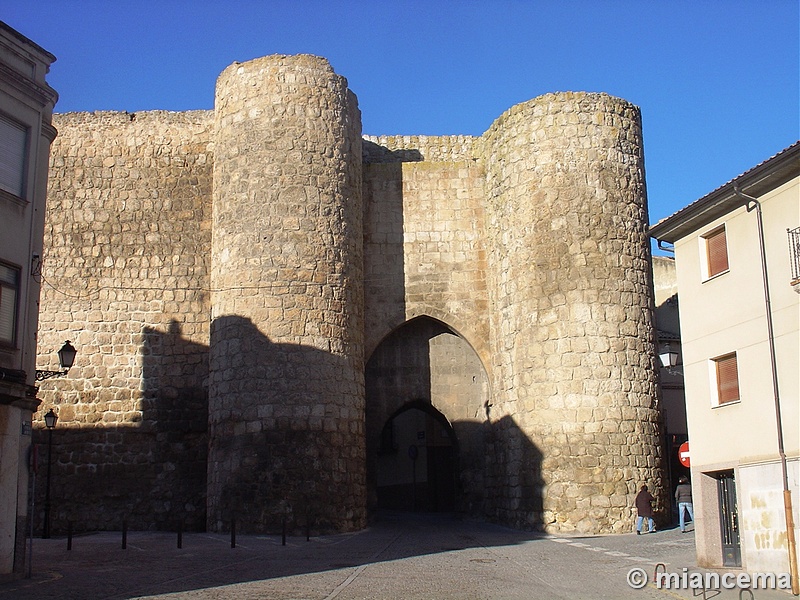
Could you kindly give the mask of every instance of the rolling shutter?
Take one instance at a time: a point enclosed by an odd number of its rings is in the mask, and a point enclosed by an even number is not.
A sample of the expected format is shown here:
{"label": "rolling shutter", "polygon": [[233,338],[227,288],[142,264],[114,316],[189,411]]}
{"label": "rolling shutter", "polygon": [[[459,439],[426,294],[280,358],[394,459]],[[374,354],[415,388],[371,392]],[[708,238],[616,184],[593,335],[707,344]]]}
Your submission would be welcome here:
{"label": "rolling shutter", "polygon": [[715,360],[717,374],[718,396],[719,404],[722,404],[740,399],[738,377],[738,367],[736,353]]}
{"label": "rolling shutter", "polygon": [[6,265],[0,264],[0,343],[11,345],[15,343],[16,316],[17,308],[17,299],[19,283],[19,270]]}
{"label": "rolling shutter", "polygon": [[723,227],[705,237],[706,242],[708,266],[708,276],[711,277],[728,270],[729,268],[726,235],[726,229]]}
{"label": "rolling shutter", "polygon": [[21,198],[24,196],[25,171],[27,138],[27,129],[21,125],[5,117],[0,114],[0,188]]}

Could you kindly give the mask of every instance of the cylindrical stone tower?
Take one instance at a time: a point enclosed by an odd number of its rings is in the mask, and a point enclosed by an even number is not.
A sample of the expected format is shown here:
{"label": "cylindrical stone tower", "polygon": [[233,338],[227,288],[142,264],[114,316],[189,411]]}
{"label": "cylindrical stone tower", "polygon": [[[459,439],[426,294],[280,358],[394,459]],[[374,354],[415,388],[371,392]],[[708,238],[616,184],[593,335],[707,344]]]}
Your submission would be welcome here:
{"label": "cylindrical stone tower", "polygon": [[563,93],[546,95],[512,108],[497,120],[483,138],[487,178],[487,225],[489,234],[495,400],[489,417],[496,425],[493,511],[498,519],[522,527],[541,527],[553,531],[610,532],[631,531],[633,494],[642,483],[661,490],[660,414],[654,361],[644,165],[640,113],[635,106],[604,94]]}
{"label": "cylindrical stone tower", "polygon": [[240,531],[274,531],[283,519],[302,528],[308,515],[313,530],[342,531],[364,527],[366,514],[363,355],[363,287],[360,112],[344,78],[335,74],[326,60],[309,55],[283,56],[277,55],[229,66],[217,81],[212,250],[212,320],[210,342],[208,496],[208,529],[225,530],[234,514]]}

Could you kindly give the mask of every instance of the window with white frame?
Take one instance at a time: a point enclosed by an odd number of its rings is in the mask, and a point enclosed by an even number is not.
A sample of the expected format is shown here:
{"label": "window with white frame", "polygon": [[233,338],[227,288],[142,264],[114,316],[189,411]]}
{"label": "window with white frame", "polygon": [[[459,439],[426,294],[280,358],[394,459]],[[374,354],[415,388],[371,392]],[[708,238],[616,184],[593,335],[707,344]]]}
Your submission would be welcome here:
{"label": "window with white frame", "polygon": [[27,149],[28,129],[24,126],[0,114],[0,188],[20,198],[24,198],[25,190],[25,177]]}
{"label": "window with white frame", "polygon": [[710,373],[712,381],[712,392],[715,391],[714,405],[722,405],[740,400],[740,391],[739,384],[737,354],[734,352],[710,360]]}
{"label": "window with white frame", "polygon": [[705,234],[700,236],[702,257],[703,273],[703,278],[708,279],[725,272],[729,270],[728,254],[726,228],[722,225]]}
{"label": "window with white frame", "polygon": [[13,346],[16,340],[15,336],[16,332],[20,275],[20,269],[11,266],[0,262],[0,345]]}

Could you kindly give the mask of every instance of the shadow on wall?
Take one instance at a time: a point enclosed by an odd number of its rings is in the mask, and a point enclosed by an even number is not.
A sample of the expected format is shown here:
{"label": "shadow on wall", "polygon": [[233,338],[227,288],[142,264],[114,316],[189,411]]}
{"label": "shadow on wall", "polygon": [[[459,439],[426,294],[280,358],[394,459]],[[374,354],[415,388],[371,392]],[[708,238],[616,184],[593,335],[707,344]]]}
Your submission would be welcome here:
{"label": "shadow on wall", "polygon": [[364,139],[362,146],[363,161],[364,253],[364,303],[367,308],[365,316],[365,338],[366,354],[370,355],[382,338],[405,321],[405,295],[403,176],[403,162],[418,162],[423,160],[422,154],[416,149],[392,150]]}
{"label": "shadow on wall", "polygon": [[[187,531],[205,530],[208,399],[206,383],[208,368],[208,347],[184,339],[178,323],[173,321],[167,332],[145,327],[140,352],[142,364],[141,413],[129,409],[130,401],[115,400],[113,390],[100,387],[97,381],[84,387],[95,391],[80,392],[80,405],[61,404],[56,407],[64,421],[78,417],[91,424],[78,427],[57,426],[52,435],[51,510],[51,530],[55,536],[65,533],[70,521],[75,532],[120,529],[124,519],[132,530],[174,530],[180,522]],[[35,530],[41,531],[45,496],[48,434],[44,429],[36,429],[33,442],[38,445],[39,469],[36,486]],[[107,379],[120,387],[127,381],[118,382],[112,377]],[[74,414],[82,410],[95,411],[86,415]],[[125,389],[125,397],[130,399],[131,393]]]}
{"label": "shadow on wall", "polygon": [[[542,498],[541,453],[509,416],[490,423],[487,415],[491,404],[485,371],[471,347],[443,323],[424,317],[413,320],[388,337],[370,359],[366,373],[366,434],[358,416],[342,417],[344,393],[332,393],[328,372],[343,373],[343,358],[311,348],[270,342],[248,319],[224,316],[211,326],[222,345],[215,359],[236,366],[232,384],[244,386],[228,409],[236,418],[218,417],[215,447],[209,456],[208,347],[186,340],[176,322],[165,332],[149,328],[144,332],[140,352],[143,367],[141,413],[122,410],[123,402],[113,400],[113,392],[90,380],[72,382],[90,391],[80,392],[80,404],[56,406],[66,423],[80,418],[95,425],[54,429],[51,487],[51,530],[54,536],[65,533],[70,520],[74,531],[119,530],[124,519],[132,530],[174,530],[181,521],[185,530],[205,530],[207,522],[224,531],[235,512],[241,531],[275,532],[285,515],[295,528],[305,527],[306,514],[314,515],[313,531],[348,530],[364,526],[367,513],[378,508],[378,462],[382,429],[396,417],[412,408],[435,416],[440,429],[424,435],[425,477],[450,478],[452,485],[434,485],[435,496],[415,507],[420,510],[453,510],[532,530],[540,526]],[[47,431],[35,430],[40,459],[34,529],[41,532],[45,489]],[[219,484],[217,501],[208,500],[214,519],[206,519],[208,457],[221,450],[223,477]],[[397,448],[399,460],[408,459],[408,448]]]}
{"label": "shadow on wall", "polygon": [[[139,353],[142,364],[141,413],[131,411],[128,403],[113,400],[113,390],[90,380],[72,382],[94,392],[80,392],[78,405],[57,404],[64,423],[79,419],[95,425],[59,426],[53,432],[51,491],[51,534],[65,534],[70,521],[74,531],[119,530],[124,520],[131,530],[175,530],[181,522],[185,531],[226,530],[235,514],[239,533],[279,531],[285,517],[293,527],[305,527],[305,517],[313,515],[315,532],[349,531],[366,525],[364,473],[363,413],[351,410],[346,398],[364,398],[360,376],[342,377],[348,367],[343,357],[297,344],[273,344],[249,319],[227,315],[212,322],[211,333],[217,346],[213,352],[184,338],[176,322],[165,332],[146,328]],[[48,432],[38,428],[33,441],[39,446],[40,465],[34,527],[42,531]],[[209,373],[211,360],[222,361],[215,371],[221,378],[218,405],[209,415]],[[112,374],[109,378],[130,398],[129,380]],[[217,492],[208,479],[209,462],[216,460]]]}
{"label": "shadow on wall", "polygon": [[398,149],[392,150],[386,147],[367,140],[362,140],[362,160],[366,163],[390,163],[413,162],[419,162],[424,161],[424,157],[419,149]]}
{"label": "shadow on wall", "polygon": [[679,313],[678,296],[676,292],[659,304],[655,305],[655,312],[654,317],[657,328],[662,331],[668,332],[679,338],[680,334]]}
{"label": "shadow on wall", "polygon": [[[307,515],[312,518],[315,531],[351,531],[366,526],[364,469],[363,374],[355,368],[356,362],[341,355],[298,344],[272,342],[250,319],[229,315],[216,318],[212,324],[211,378],[212,402],[210,409],[209,483],[208,520],[210,531],[225,531],[235,515],[238,531],[256,533],[279,532],[283,518],[301,528]],[[298,326],[294,322],[285,324],[288,329]]]}
{"label": "shadow on wall", "polygon": [[[542,481],[541,473],[542,453],[518,427],[511,417],[505,417],[496,423],[456,422],[451,423],[427,401],[415,400],[405,405],[387,421],[382,430],[378,449],[376,475],[377,508],[410,512],[453,512],[475,516],[527,530],[543,530]],[[465,447],[474,446],[477,440],[482,440],[484,454],[476,457],[476,453],[461,453],[461,438]],[[475,471],[482,471],[486,487],[477,489],[472,480]],[[509,489],[506,482],[512,482]]]}
{"label": "shadow on wall", "polygon": [[486,517],[490,520],[524,530],[542,530],[544,521],[543,516],[543,501],[542,452],[519,427],[511,416],[506,416],[491,424],[486,446],[487,495],[485,513]]}

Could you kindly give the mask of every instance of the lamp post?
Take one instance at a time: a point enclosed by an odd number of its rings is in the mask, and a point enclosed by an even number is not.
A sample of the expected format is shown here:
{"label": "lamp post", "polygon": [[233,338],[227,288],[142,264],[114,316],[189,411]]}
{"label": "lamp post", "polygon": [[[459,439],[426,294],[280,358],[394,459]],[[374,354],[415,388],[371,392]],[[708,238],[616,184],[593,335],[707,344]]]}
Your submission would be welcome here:
{"label": "lamp post", "polygon": [[43,539],[50,539],[50,493],[51,471],[52,447],[52,434],[58,419],[52,408],[44,416],[45,423],[48,431],[48,453],[47,468],[46,489],[44,511]]}
{"label": "lamp post", "polygon": [[73,366],[77,352],[77,351],[71,344],[69,340],[67,340],[58,352],[60,366],[62,370],[58,371],[36,370],[35,377],[36,381],[42,381],[54,377],[62,377],[66,376],[69,370]]}

